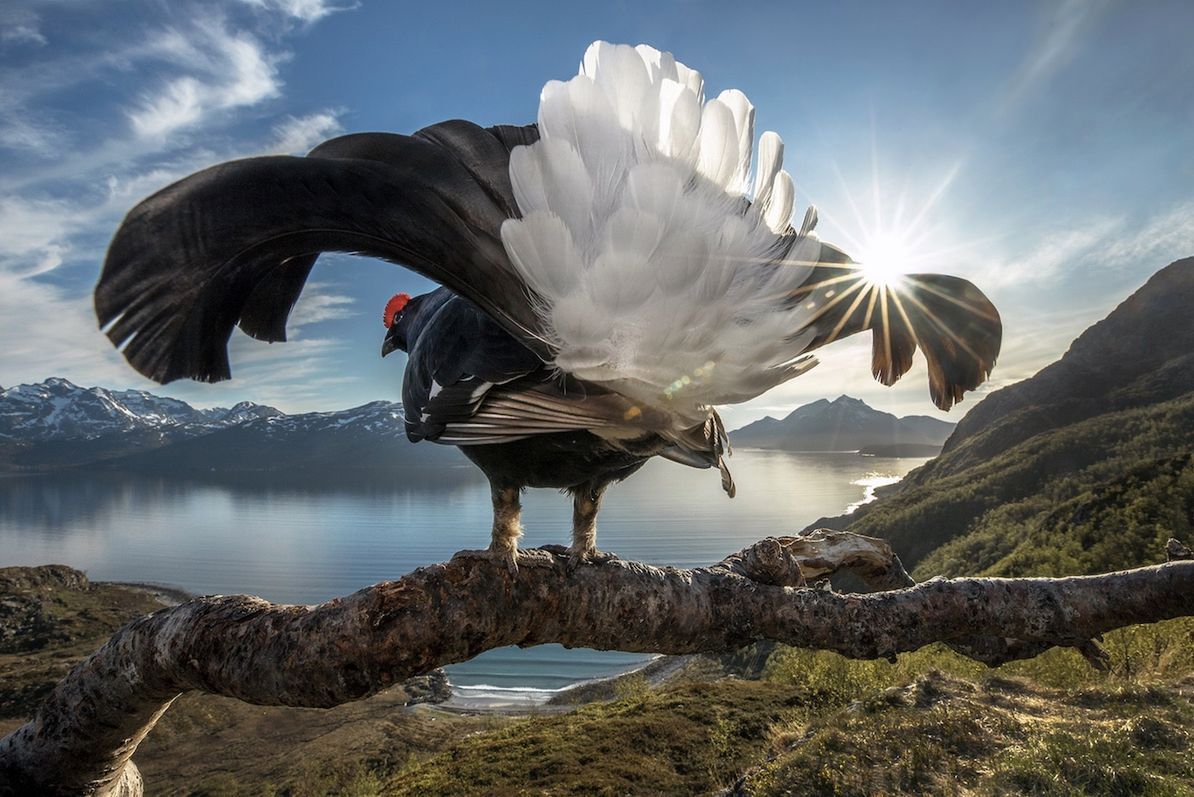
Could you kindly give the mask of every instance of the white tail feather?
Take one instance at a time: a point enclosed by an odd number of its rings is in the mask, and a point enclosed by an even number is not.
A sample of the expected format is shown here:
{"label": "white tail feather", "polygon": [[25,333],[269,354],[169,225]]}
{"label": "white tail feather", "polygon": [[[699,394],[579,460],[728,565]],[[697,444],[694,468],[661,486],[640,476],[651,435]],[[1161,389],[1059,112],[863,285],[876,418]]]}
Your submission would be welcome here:
{"label": "white tail feather", "polygon": [[697,417],[707,405],[748,400],[811,366],[811,358],[802,355],[813,334],[794,336],[810,315],[803,305],[792,307],[787,297],[804,282],[821,249],[815,239],[790,235],[795,187],[782,167],[783,141],[772,131],[761,135],[752,204],[749,194],[755,110],[743,93],[730,89],[705,103],[702,75],[654,48],[596,42],[586,52],[578,76],[566,82],[552,81],[543,88],[539,112],[539,142],[512,151],[509,172],[522,218],[504,222],[501,239],[516,268],[542,300],[541,312],[555,353],[554,365],[583,379],[604,383],[649,406],[667,406],[682,416]]}

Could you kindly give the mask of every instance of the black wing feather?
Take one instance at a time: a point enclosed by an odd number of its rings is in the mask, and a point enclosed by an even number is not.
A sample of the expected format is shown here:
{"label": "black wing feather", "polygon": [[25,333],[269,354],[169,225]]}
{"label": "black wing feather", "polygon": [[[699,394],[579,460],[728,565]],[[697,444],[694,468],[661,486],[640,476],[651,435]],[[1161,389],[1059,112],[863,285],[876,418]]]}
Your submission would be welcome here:
{"label": "black wing feather", "polygon": [[317,147],[310,157],[262,157],[230,162],[205,169],[149,197],[130,212],[111,243],[95,295],[96,317],[136,370],[162,383],[185,377],[213,382],[230,377],[227,342],[236,323],[252,336],[275,341],[285,338],[285,322],[320,251],[363,253],[402,264],[467,297],[542,359],[549,358],[529,290],[517,277],[500,242],[500,228],[515,206],[507,178],[510,134],[498,135],[464,121],[430,127],[414,136],[372,134],[345,137]]}
{"label": "black wing feather", "polygon": [[820,256],[804,285],[789,298],[792,303],[803,302],[815,292],[833,288],[838,298],[823,305],[811,327],[816,334],[805,350],[810,351],[844,337],[868,330],[872,332],[872,373],[883,384],[891,386],[909,370],[918,346],[924,353],[928,367],[930,396],[937,407],[946,411],[989,378],[1000,351],[1002,336],[1001,317],[992,303],[977,287],[965,279],[939,274],[908,274],[881,291],[869,286],[865,275],[847,255],[829,244],[822,244]]}

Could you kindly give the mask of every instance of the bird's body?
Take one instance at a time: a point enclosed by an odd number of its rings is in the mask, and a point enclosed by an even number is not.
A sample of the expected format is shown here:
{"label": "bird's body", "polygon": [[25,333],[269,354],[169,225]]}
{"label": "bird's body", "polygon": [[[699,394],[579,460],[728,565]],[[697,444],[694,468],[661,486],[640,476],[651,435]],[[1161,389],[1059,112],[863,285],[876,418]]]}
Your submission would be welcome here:
{"label": "bird's body", "polygon": [[[721,466],[722,438],[700,431],[668,436],[632,422],[642,415],[631,411],[632,403],[600,386],[577,379],[550,367],[471,302],[442,288],[410,300],[388,337],[384,353],[400,348],[409,352],[403,383],[404,416],[408,439],[457,445],[486,475],[491,485],[495,511],[494,544],[512,561],[519,532],[519,495],[525,487],[567,490],[574,502],[573,554],[582,559],[595,556],[595,514],[606,487],[631,475],[652,457],[664,452],[698,467]],[[713,430],[721,430],[720,420],[710,408]],[[658,422],[672,423],[668,415],[656,412]]]}
{"label": "bird's body", "polygon": [[702,76],[658,49],[596,43],[589,48],[577,77],[544,86],[537,125],[483,128],[460,120],[433,125],[410,136],[376,133],[345,136],[320,144],[306,158],[256,157],[211,167],[164,189],[132,209],[110,246],[95,298],[100,323],[136,369],[161,382],[183,377],[212,381],[229,377],[226,343],[235,325],[259,340],[285,340],[285,323],[321,251],[367,254],[405,265],[445,286],[413,299],[401,293],[386,306],[384,354],[399,348],[409,353],[402,395],[409,438],[456,445],[489,476],[494,498],[493,555],[514,566],[519,528],[519,492],[528,486],[566,489],[574,497],[573,554],[580,559],[595,556],[595,518],[603,490],[657,454],[689,466],[719,469],[724,491],[735,492],[725,461],[729,444],[714,405],[747,401],[813,367],[812,350],[864,330],[873,332],[872,374],[890,385],[909,369],[918,347],[927,357],[931,398],[946,410],[987,378],[1000,348],[1001,324],[992,304],[968,281],[941,275],[908,275],[892,283],[873,281],[840,250],[817,239],[812,207],[792,226],[794,185],[782,166],[783,143],[775,133],[762,134],[754,162],[754,107],[734,89],[706,101]]}

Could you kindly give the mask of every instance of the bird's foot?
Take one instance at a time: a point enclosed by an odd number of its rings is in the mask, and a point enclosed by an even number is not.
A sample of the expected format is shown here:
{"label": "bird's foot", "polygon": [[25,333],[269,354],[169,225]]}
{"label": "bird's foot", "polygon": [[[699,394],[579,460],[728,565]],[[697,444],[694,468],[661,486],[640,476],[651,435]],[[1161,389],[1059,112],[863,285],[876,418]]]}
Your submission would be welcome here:
{"label": "bird's foot", "polygon": [[453,555],[452,559],[461,558],[478,560],[497,565],[503,565],[511,578],[517,578],[519,570],[518,563],[519,553],[516,547],[499,548],[491,547],[484,549],[473,549],[460,551]]}
{"label": "bird's foot", "polygon": [[592,564],[601,565],[620,559],[615,553],[598,550],[594,547],[582,548],[571,546],[567,552],[567,569],[570,573],[583,564]]}

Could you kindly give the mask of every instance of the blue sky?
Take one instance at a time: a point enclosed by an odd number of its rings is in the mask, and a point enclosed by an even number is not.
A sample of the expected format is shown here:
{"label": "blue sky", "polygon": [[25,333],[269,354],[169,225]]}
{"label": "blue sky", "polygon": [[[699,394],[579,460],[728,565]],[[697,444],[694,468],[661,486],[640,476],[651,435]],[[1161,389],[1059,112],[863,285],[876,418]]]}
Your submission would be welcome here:
{"label": "blue sky", "polygon": [[[209,2],[7,0],[0,10],[0,385],[60,375],[85,385],[150,388],[206,406],[250,399],[292,410],[336,408],[399,395],[401,360],[379,360],[381,307],[394,292],[426,290],[429,283],[393,266],[344,257],[326,258],[295,313],[289,343],[269,346],[240,337],[233,344],[234,380],[217,385],[178,383],[159,389],[133,372],[95,329],[89,296],[108,240],[124,212],[140,198],[196,169],[230,158],[269,153],[300,153],[333,134],[366,130],[407,131],[459,116],[483,124],[532,122],[543,82],[570,77],[591,40],[654,44],[703,72],[710,90],[739,87],[756,105],[758,130],[777,130],[787,142],[785,162],[796,179],[798,206],[814,202],[821,212],[820,234],[858,257],[884,238],[902,240],[917,269],[955,273],[979,283],[1004,314],[1005,342],[993,386],[1023,379],[1064,352],[1070,340],[1171,260],[1194,253],[1194,15],[1188,0],[1142,2],[738,3],[417,3],[317,0],[220,0]],[[854,338],[825,349],[818,368],[746,405],[726,409],[730,427],[819,398],[849,393],[897,414],[932,413],[922,361],[892,390],[869,380],[869,341]]]}

